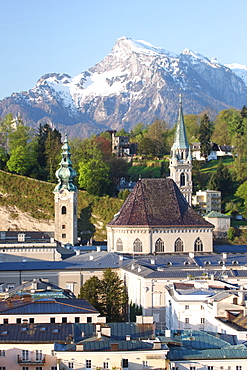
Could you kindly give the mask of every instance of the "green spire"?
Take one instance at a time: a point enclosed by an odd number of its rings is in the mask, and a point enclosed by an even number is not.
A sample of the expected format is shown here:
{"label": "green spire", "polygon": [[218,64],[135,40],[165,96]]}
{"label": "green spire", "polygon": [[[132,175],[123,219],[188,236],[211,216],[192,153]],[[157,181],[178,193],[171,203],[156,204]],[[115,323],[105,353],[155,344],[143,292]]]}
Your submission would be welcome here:
{"label": "green spire", "polygon": [[68,145],[68,141],[67,134],[65,134],[65,138],[64,143],[62,147],[62,159],[60,163],[60,167],[56,172],[56,176],[58,180],[59,181],[54,190],[55,192],[59,192],[60,190],[65,189],[69,191],[76,191],[77,187],[73,184],[73,181],[76,176],[76,172],[72,167],[72,163],[70,157],[71,156],[70,151],[70,146]]}
{"label": "green spire", "polygon": [[182,94],[180,94],[179,97],[179,110],[178,119],[176,127],[175,140],[172,149],[189,149],[189,144],[188,144],[186,132],[185,127],[183,114],[182,107]]}

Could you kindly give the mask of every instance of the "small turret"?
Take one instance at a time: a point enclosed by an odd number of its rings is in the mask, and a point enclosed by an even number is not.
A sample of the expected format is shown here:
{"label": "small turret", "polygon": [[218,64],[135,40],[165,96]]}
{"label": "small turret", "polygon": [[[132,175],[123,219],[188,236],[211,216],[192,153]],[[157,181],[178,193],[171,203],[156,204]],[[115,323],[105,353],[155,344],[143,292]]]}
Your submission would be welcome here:
{"label": "small turret", "polygon": [[54,189],[55,211],[55,239],[63,245],[68,244],[74,245],[77,241],[77,187],[73,182],[76,176],[76,171],[72,167],[72,163],[70,157],[70,148],[68,144],[68,139],[66,133],[64,143],[62,147],[62,158],[59,169],[56,172],[56,176],[58,179],[58,183]]}
{"label": "small turret", "polygon": [[76,176],[76,172],[72,167],[72,163],[70,157],[71,156],[70,151],[70,146],[68,145],[68,141],[67,134],[65,134],[65,138],[64,143],[62,147],[62,159],[60,163],[60,167],[56,172],[56,178],[57,176],[59,182],[56,186],[54,190],[54,192],[58,192],[63,189],[65,189],[69,191],[76,191],[77,189],[76,185],[72,184]]}

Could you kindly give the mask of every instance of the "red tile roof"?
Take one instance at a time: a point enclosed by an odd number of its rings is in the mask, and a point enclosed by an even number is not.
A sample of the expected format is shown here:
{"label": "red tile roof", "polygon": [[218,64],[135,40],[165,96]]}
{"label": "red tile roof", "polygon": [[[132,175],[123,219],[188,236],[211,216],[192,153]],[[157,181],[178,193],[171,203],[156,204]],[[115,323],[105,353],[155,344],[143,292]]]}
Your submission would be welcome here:
{"label": "red tile roof", "polygon": [[181,227],[187,226],[204,227],[210,228],[214,226],[208,222],[189,206],[177,186],[171,178],[162,178],[160,179],[143,179],[139,180],[133,190],[128,197],[118,213],[109,224],[112,226],[138,226],[161,227],[172,227],[176,226]]}

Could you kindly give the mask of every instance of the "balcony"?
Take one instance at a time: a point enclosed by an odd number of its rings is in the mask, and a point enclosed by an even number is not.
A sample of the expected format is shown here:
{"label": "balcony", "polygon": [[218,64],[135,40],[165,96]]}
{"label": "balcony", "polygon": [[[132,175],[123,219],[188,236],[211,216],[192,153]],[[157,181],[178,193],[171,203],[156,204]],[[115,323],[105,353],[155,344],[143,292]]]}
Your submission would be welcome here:
{"label": "balcony", "polygon": [[43,366],[46,364],[46,358],[44,354],[41,359],[36,359],[35,355],[31,356],[27,359],[22,358],[22,356],[21,355],[17,355],[17,363],[22,366],[23,365],[38,366],[36,365]]}

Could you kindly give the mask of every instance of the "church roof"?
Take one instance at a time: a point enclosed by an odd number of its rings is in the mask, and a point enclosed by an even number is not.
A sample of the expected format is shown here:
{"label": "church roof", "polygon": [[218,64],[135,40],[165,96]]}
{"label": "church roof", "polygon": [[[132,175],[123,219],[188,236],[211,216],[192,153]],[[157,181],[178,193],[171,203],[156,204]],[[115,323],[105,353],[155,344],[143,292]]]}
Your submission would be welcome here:
{"label": "church roof", "polygon": [[113,220],[108,224],[112,226],[138,226],[161,227],[172,227],[176,226],[181,227],[185,226],[206,227],[214,227],[188,205],[182,194],[173,180],[169,178],[161,178],[159,179],[143,179],[139,180],[133,190],[128,197],[118,213],[114,216]]}
{"label": "church roof", "polygon": [[184,120],[182,108],[182,97],[180,94],[179,106],[179,110],[177,123],[176,127],[175,138],[174,143],[172,149],[188,149],[190,148],[188,143],[187,138]]}

